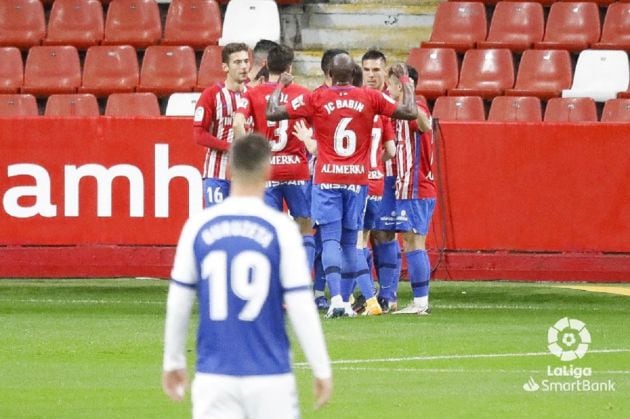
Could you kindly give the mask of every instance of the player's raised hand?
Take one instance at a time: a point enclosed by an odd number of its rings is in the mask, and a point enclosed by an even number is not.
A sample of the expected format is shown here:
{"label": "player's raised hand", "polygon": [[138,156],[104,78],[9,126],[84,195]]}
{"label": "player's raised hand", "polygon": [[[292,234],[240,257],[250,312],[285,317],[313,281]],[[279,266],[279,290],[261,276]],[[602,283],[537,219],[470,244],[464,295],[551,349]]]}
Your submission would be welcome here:
{"label": "player's raised hand", "polygon": [[325,405],[330,399],[332,395],[333,386],[332,382],[332,378],[320,379],[322,378],[315,378],[314,387],[315,405],[315,409],[318,409]]}
{"label": "player's raised hand", "polygon": [[280,75],[279,82],[279,84],[284,87],[286,87],[290,84],[291,84],[293,80],[293,77],[290,73],[284,72]]}
{"label": "player's raised hand", "polygon": [[312,128],[306,126],[305,122],[300,119],[294,124],[294,128],[293,133],[300,141],[305,142],[311,138],[312,140],[313,132]]}
{"label": "player's raised hand", "polygon": [[392,70],[395,76],[399,78],[399,79],[404,76],[408,76],[407,66],[405,64],[401,63],[396,63],[392,66]]}
{"label": "player's raised hand", "polygon": [[162,383],[163,389],[165,393],[171,400],[176,401],[182,401],[184,397],[187,385],[188,385],[187,373],[185,369],[178,369],[180,370],[166,371],[163,372]]}

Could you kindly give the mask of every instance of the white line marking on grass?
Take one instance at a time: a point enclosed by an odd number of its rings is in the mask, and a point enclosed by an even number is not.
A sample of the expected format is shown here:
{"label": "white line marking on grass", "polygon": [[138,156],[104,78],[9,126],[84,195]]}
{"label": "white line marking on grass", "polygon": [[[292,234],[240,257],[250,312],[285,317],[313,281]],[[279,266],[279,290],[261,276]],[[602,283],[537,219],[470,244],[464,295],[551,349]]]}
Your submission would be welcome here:
{"label": "white line marking on grass", "polygon": [[[548,356],[550,352],[528,352],[524,353],[468,354],[414,356],[410,357],[388,358],[333,360],[330,363],[339,365],[348,364],[390,363],[396,362],[415,361],[445,360],[464,359],[504,358],[534,357],[539,356]],[[630,349],[602,349],[600,350],[589,350],[588,354],[599,353],[625,353],[630,352]],[[305,362],[295,364],[296,366],[307,365]]]}
{"label": "white line marking on grass", "polygon": [[[536,370],[514,369],[474,369],[452,368],[405,368],[395,367],[391,368],[383,367],[367,367],[345,366],[335,367],[335,371],[357,371],[380,372],[417,372],[440,373],[507,373],[530,374],[541,373],[540,369]],[[592,372],[595,374],[609,374],[630,375],[630,370],[609,370],[603,371],[598,370]],[[308,365],[302,365],[301,364],[294,367],[297,369],[309,369]]]}
{"label": "white line marking on grass", "polygon": [[0,299],[0,303],[8,302],[13,303],[52,303],[75,304],[147,304],[152,305],[157,304],[162,305],[166,305],[166,300],[162,301],[140,300],[117,300],[95,299],[73,299],[69,300],[59,299]]}

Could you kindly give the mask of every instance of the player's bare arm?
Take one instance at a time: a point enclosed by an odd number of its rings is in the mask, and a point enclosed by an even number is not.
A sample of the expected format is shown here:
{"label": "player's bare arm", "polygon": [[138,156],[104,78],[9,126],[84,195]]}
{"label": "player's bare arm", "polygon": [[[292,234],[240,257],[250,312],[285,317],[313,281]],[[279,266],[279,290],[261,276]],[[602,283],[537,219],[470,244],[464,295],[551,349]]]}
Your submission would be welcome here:
{"label": "player's bare arm", "polygon": [[413,81],[409,79],[408,72],[406,66],[400,62],[391,67],[394,74],[401,81],[402,87],[402,102],[397,107],[391,118],[398,119],[413,120],[418,118],[418,109],[415,100]]}
{"label": "player's bare arm", "polygon": [[383,148],[382,160],[385,162],[395,157],[396,153],[396,145],[394,141],[390,140],[384,143]]}
{"label": "player's bare arm", "polygon": [[278,81],[278,87],[274,91],[267,102],[266,115],[267,120],[273,121],[277,121],[285,119],[289,119],[289,115],[287,111],[286,106],[280,104],[280,97],[282,89],[292,83],[293,77],[288,73],[282,73]]}
{"label": "player's bare arm", "polygon": [[418,118],[416,119],[418,124],[419,130],[422,132],[426,132],[431,130],[432,129],[430,117],[421,109],[419,107],[418,112]]}
{"label": "player's bare arm", "polygon": [[309,153],[314,155],[317,154],[317,141],[313,137],[313,132],[312,128],[306,126],[306,123],[302,120],[298,120],[295,124],[293,133],[298,139],[304,143]]}

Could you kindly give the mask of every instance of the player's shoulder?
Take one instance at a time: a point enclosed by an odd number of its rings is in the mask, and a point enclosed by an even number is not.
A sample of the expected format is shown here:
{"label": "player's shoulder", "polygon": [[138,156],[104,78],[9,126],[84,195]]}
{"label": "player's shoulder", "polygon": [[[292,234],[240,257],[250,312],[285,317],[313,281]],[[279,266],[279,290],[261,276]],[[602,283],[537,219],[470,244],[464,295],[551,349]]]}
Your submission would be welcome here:
{"label": "player's shoulder", "polygon": [[296,95],[303,94],[310,94],[312,93],[309,89],[302,85],[294,83],[292,83],[285,89],[287,90],[291,93]]}

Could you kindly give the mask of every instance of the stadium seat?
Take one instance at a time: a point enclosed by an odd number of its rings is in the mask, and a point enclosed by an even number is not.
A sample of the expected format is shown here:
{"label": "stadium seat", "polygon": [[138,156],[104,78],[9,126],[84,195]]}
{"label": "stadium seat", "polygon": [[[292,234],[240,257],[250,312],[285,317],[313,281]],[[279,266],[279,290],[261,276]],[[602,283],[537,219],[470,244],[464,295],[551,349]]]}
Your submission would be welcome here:
{"label": "stadium seat", "polygon": [[487,23],[486,12],[484,4],[480,2],[443,2],[438,5],[435,16],[432,32],[429,41],[420,43],[423,48],[454,48],[457,52],[462,53],[469,49],[474,48],[477,42],[485,40],[487,33]]}
{"label": "stadium seat", "polygon": [[486,40],[477,43],[477,48],[507,48],[516,52],[521,52],[532,47],[534,43],[542,41],[545,26],[543,6],[539,3],[533,2],[523,2],[501,1],[496,5]]}
{"label": "stadium seat", "polygon": [[525,50],[522,56],[517,74],[515,85],[513,89],[508,89],[505,94],[511,96],[536,96],[544,100],[561,95],[562,90],[570,87],[572,79],[572,69],[571,58],[569,52],[565,50]]}
{"label": "stadium seat", "polygon": [[36,99],[33,95],[27,94],[0,94],[0,117],[31,116],[38,116],[38,107]]}
{"label": "stadium seat", "polygon": [[44,9],[42,3],[38,0],[14,0],[10,1],[0,1],[0,45],[7,46],[13,46],[23,49],[27,49],[32,46],[40,45],[46,34],[46,25]]}
{"label": "stadium seat", "polygon": [[[232,42],[244,42],[252,49],[260,39],[266,39],[279,42],[280,38],[280,21],[278,8],[276,4],[273,0],[231,0],[227,6],[223,22],[222,35],[219,41],[219,45],[223,46]],[[246,32],[243,28],[247,28]]]}
{"label": "stadium seat", "polygon": [[464,96],[460,97],[452,96],[441,96],[435,102],[432,114],[433,118],[444,120],[475,121],[485,121],[485,111],[482,98],[478,96]]}
{"label": "stadium seat", "polygon": [[191,47],[185,46],[151,46],[146,49],[140,73],[140,80],[137,91],[142,92],[153,92],[160,96],[165,96],[175,92],[191,92],[196,85],[197,79],[197,71],[194,51]]}
{"label": "stadium seat", "polygon": [[119,46],[94,46],[88,49],[85,60],[83,72],[82,86],[80,87],[79,92],[84,93],[91,93],[99,97],[106,96],[112,93],[121,92],[133,92],[138,84],[139,80],[139,68],[136,51],[132,46],[126,45]]}
{"label": "stadium seat", "polygon": [[0,93],[18,93],[23,83],[23,74],[24,70],[21,53],[19,49],[15,47],[0,47]]}
{"label": "stadium seat", "polygon": [[160,109],[158,99],[154,93],[147,92],[145,93],[116,93],[112,94],[108,97],[105,110],[104,115],[109,116],[160,116]]}
{"label": "stadium seat", "polygon": [[103,45],[119,44],[128,44],[138,48],[144,48],[158,43],[161,37],[162,28],[158,4],[153,0],[112,0],[108,7],[105,25]]}
{"label": "stadium seat", "polygon": [[80,49],[85,49],[90,46],[99,44],[103,38],[104,24],[102,4],[97,0],[56,0],[53,4],[50,13],[46,37],[43,41],[44,45],[73,45]]}
{"label": "stadium seat", "polygon": [[215,83],[224,81],[226,77],[226,73],[222,69],[222,59],[221,55],[222,47],[211,45],[205,49],[202,57],[198,74],[198,78],[195,90],[200,91]]}
{"label": "stadium seat", "polygon": [[79,116],[84,117],[99,116],[99,106],[96,97],[91,94],[54,94],[48,97],[44,114],[46,116]]}
{"label": "stadium seat", "polygon": [[407,63],[419,71],[420,76],[416,90],[416,94],[421,94],[427,98],[433,100],[440,96],[446,95],[448,90],[456,87],[459,79],[459,73],[457,55],[454,49],[448,48],[411,48]]}
{"label": "stadium seat", "polygon": [[489,99],[496,96],[502,95],[505,90],[514,87],[514,67],[512,54],[509,49],[471,49],[466,52],[463,60],[459,82],[456,88],[449,90],[448,94],[452,96],[480,96],[485,99]]}
{"label": "stadium seat", "polygon": [[23,86],[21,92],[34,94],[37,96],[47,96],[51,94],[66,93],[75,93],[81,84],[81,71],[78,50],[73,46],[35,46],[30,49],[26,60]]}
{"label": "stadium seat", "polygon": [[166,109],[165,116],[193,116],[195,111],[196,105],[201,93],[196,92],[194,93],[175,93],[169,96]]}
{"label": "stadium seat", "polygon": [[630,99],[626,98],[627,99],[612,99],[607,101],[604,105],[603,111],[601,119],[602,122],[630,122]]}
{"label": "stadium seat", "polygon": [[521,97],[511,96],[498,96],[493,99],[488,116],[488,121],[492,121],[513,122],[517,121],[522,122],[538,122],[542,121],[542,115],[541,102],[538,97],[525,96]]}
{"label": "stadium seat", "polygon": [[216,44],[221,34],[222,23],[220,10],[218,4],[213,0],[173,0],[169,7],[166,19],[163,38],[161,43],[164,45],[188,45],[198,50],[203,50],[207,45]]}
{"label": "stadium seat", "polygon": [[616,98],[618,93],[627,90],[630,82],[630,70],[628,60],[628,55],[625,51],[617,50],[584,50],[579,55],[571,88],[562,92],[562,97],[590,97],[599,102],[605,102],[606,100]]}
{"label": "stadium seat", "polygon": [[591,122],[598,121],[596,106],[594,100],[590,98],[552,98],[547,103],[544,118],[544,122]]}
{"label": "stadium seat", "polygon": [[592,45],[592,48],[603,49],[617,49],[630,51],[630,2],[624,3],[618,2],[610,5],[607,9],[602,30],[600,41]]}
{"label": "stadium seat", "polygon": [[599,9],[596,3],[590,2],[556,2],[551,6],[547,22],[543,41],[535,44],[535,47],[539,49],[566,49],[573,52],[577,52],[589,48],[590,45],[596,43],[600,37],[600,22]]}

